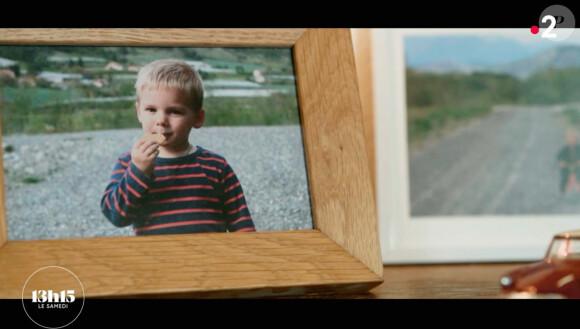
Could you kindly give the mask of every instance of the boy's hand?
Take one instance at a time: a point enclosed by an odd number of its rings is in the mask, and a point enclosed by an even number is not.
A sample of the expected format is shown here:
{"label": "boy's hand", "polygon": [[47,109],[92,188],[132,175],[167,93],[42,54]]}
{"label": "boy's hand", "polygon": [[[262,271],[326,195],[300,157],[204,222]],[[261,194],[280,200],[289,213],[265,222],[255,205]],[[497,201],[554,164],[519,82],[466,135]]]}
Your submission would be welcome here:
{"label": "boy's hand", "polygon": [[152,176],[154,168],[154,161],[156,157],[159,153],[159,143],[150,140],[148,141],[138,140],[133,146],[131,153],[131,159],[134,164],[143,174],[149,178]]}

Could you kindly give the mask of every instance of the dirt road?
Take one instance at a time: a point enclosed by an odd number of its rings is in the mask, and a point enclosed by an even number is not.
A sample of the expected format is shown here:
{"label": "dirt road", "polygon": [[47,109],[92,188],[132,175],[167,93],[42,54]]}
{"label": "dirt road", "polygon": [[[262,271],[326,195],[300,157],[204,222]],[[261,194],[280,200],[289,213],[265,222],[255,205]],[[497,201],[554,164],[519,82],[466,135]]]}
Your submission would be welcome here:
{"label": "dirt road", "polygon": [[472,122],[427,145],[421,149],[412,151],[409,157],[410,165],[410,177],[411,216],[487,215],[500,215],[567,214],[580,213],[580,203],[577,196],[562,196],[559,191],[559,171],[556,160],[556,154],[564,144],[565,129],[562,120],[557,116],[564,106],[504,106],[495,108],[488,117]]}

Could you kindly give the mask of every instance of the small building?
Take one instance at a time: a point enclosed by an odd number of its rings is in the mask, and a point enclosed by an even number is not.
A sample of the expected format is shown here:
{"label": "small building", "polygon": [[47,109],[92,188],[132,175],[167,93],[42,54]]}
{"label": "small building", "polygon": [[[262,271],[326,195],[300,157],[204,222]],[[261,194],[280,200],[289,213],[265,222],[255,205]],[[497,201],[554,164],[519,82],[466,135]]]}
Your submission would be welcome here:
{"label": "small building", "polygon": [[112,61],[108,63],[107,63],[105,67],[104,68],[105,70],[109,70],[120,71],[124,70],[124,66],[122,64]]}
{"label": "small building", "polygon": [[92,79],[85,79],[87,78],[83,79],[82,78],[81,82],[83,85],[92,86],[97,88],[101,88],[107,85],[108,84],[106,80],[102,78]]}
{"label": "small building", "polygon": [[69,84],[79,83],[83,78],[81,74],[67,73],[54,72],[50,72],[44,71],[36,76],[37,80],[41,80],[46,81],[50,83],[55,86],[62,88],[66,88]]}
{"label": "small building", "polygon": [[131,65],[127,67],[127,70],[133,72],[138,72],[140,68],[140,67],[135,65]]}
{"label": "small building", "polygon": [[258,83],[264,83],[266,79],[262,70],[256,69],[253,72],[254,81]]}
{"label": "small building", "polygon": [[5,58],[1,58],[0,56],[0,68],[6,68],[11,67],[19,64],[17,63],[19,62]]}
{"label": "small building", "polygon": [[16,77],[15,73],[13,70],[9,69],[0,69],[0,78],[10,78],[15,79]]}

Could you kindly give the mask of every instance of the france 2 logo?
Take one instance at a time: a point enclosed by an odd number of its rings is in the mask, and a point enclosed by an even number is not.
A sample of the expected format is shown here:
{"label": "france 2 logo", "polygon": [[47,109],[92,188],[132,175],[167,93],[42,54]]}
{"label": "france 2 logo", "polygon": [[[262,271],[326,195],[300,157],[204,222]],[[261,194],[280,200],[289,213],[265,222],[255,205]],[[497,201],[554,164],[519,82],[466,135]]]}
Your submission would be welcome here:
{"label": "france 2 logo", "polygon": [[566,39],[571,36],[574,31],[575,25],[575,19],[573,14],[567,7],[560,5],[553,5],[548,7],[541,13],[538,26],[532,26],[531,31],[534,34],[540,33],[540,37],[554,41],[561,41]]}

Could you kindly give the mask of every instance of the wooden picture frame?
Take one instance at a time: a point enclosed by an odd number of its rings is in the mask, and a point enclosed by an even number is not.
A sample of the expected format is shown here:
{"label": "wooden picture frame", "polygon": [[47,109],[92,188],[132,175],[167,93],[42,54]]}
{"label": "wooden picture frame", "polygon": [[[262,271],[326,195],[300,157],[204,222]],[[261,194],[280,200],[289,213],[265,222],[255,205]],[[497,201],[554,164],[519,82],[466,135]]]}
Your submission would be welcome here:
{"label": "wooden picture frame", "polygon": [[[189,235],[118,237],[21,241],[7,241],[4,189],[0,189],[0,298],[21,298],[23,286],[32,273],[45,266],[61,266],[75,273],[83,285],[86,298],[125,298],[162,297],[180,298],[201,297],[244,297],[366,291],[383,282],[383,271],[378,236],[376,211],[366,152],[351,35],[349,29],[0,29],[0,44],[126,45],[175,46],[237,46],[292,47],[294,62],[314,223],[313,230],[245,233],[217,233]],[[4,176],[0,174],[0,185],[4,186]]]}

